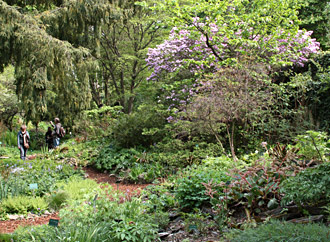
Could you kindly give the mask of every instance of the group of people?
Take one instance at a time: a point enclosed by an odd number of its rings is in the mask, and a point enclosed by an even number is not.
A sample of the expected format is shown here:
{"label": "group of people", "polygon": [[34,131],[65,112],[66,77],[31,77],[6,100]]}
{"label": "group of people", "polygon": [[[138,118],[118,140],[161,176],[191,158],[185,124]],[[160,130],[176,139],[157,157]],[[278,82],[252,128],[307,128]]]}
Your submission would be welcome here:
{"label": "group of people", "polygon": [[[48,147],[48,149],[52,149],[57,147],[60,143],[61,129],[62,126],[60,122],[59,118],[54,118],[54,124],[51,120],[50,123],[52,125],[53,129],[50,127],[48,127],[48,130],[45,135],[46,143]],[[20,158],[23,160],[27,159],[26,158],[26,154],[30,144],[30,136],[26,125],[22,125],[19,132],[18,131],[17,140],[18,148],[20,151]]]}

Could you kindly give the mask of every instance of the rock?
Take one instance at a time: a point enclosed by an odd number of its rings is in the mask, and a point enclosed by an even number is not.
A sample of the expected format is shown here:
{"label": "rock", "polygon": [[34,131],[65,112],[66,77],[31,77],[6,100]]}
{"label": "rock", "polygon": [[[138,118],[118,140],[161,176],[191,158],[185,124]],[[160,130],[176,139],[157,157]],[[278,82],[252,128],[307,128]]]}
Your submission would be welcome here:
{"label": "rock", "polygon": [[30,212],[27,216],[27,218],[31,218],[38,217],[38,215],[31,213]]}
{"label": "rock", "polygon": [[172,221],[179,217],[180,216],[179,213],[175,212],[171,212],[170,214],[169,212],[169,219]]}
{"label": "rock", "polygon": [[[264,217],[281,218],[285,220],[292,220],[300,217],[303,215],[298,206],[294,205],[292,206],[278,207],[278,208],[271,210],[269,210],[260,214],[260,217]],[[303,206],[302,209],[306,210],[311,215],[317,215],[321,214],[324,210],[325,209],[321,207],[325,205],[326,204],[319,204],[316,206]]]}
{"label": "rock", "polygon": [[46,215],[51,215],[51,213],[50,212],[46,210],[44,213]]}
{"label": "rock", "polygon": [[306,218],[306,217],[294,219],[287,221],[289,222],[296,223],[305,224],[313,222],[319,222],[323,220],[324,219],[324,215],[314,215],[316,216],[311,216]]}
{"label": "rock", "polygon": [[22,219],[25,217],[23,215],[9,214],[7,215],[10,220],[15,220]]}
{"label": "rock", "polygon": [[161,232],[163,233],[158,233],[158,235],[161,239],[162,238],[166,237],[171,234],[171,232]]}

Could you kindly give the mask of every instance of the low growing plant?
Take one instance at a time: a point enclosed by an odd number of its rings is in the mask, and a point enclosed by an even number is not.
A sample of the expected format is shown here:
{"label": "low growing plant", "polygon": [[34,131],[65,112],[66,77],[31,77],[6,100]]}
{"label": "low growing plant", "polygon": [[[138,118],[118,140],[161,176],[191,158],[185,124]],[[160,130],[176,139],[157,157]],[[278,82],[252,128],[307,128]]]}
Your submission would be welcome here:
{"label": "low growing plant", "polygon": [[[210,196],[208,196],[206,187],[202,184],[213,183],[218,184],[222,182],[226,182],[230,180],[230,176],[226,175],[225,172],[215,169],[210,169],[209,167],[201,166],[196,166],[185,170],[177,179],[175,183],[174,191],[175,197],[178,201],[180,205],[180,207],[190,209],[200,207],[203,205],[210,205]],[[223,194],[223,188],[219,187],[215,187],[218,194]]]}
{"label": "low growing plant", "polygon": [[299,135],[295,138],[296,143],[295,147],[299,149],[299,154],[305,159],[310,161],[313,160],[317,161],[322,162],[328,161],[328,157],[330,152],[330,140],[328,136],[325,132],[319,132],[311,130],[305,132],[305,134]]}
{"label": "low growing plant", "polygon": [[61,197],[65,197],[68,196],[66,200],[77,201],[79,201],[85,197],[92,193],[97,193],[100,189],[99,184],[95,181],[91,179],[84,179],[79,176],[72,176],[71,178],[66,181],[60,181],[56,183],[56,187],[61,190],[60,194],[62,194]]}
{"label": "low growing plant", "polygon": [[24,215],[30,212],[34,213],[39,214],[46,210],[48,208],[48,204],[45,199],[40,197],[22,196],[17,196],[15,197],[10,197],[1,201],[1,207],[0,209],[2,214],[22,214]]}
{"label": "low growing plant", "polygon": [[330,179],[329,175],[330,171],[330,163],[326,163],[313,167],[312,167],[305,170],[293,177],[291,177],[284,181],[281,185],[281,191],[284,195],[282,200],[282,204],[287,204],[293,201],[299,206],[303,204],[316,204],[330,201],[330,193],[329,189],[330,185]]}
{"label": "low growing plant", "polygon": [[233,233],[225,235],[228,241],[235,242],[277,242],[281,241],[290,242],[326,242],[330,241],[330,236],[329,229],[327,226],[319,224],[298,224],[286,222],[275,221],[271,221],[270,223],[260,225],[256,228],[250,228],[243,230],[237,230]]}
{"label": "low growing plant", "polygon": [[[235,207],[240,206],[245,210],[246,216],[249,222],[251,219],[251,212],[259,213],[263,210],[276,208],[281,200],[280,185],[288,176],[298,173],[306,167],[297,165],[293,166],[290,166],[291,158],[296,156],[294,152],[289,151],[279,145],[281,152],[276,156],[271,155],[267,158],[271,160],[262,159],[258,160],[252,165],[243,169],[233,169],[229,171],[230,178],[220,183],[217,183],[213,181],[203,183],[211,200],[213,207],[218,213],[220,215],[224,213],[223,210],[229,211],[230,207]],[[221,194],[215,189],[222,189]]]}
{"label": "low growing plant", "polygon": [[208,218],[209,220],[210,216],[211,215],[202,213],[200,210],[195,208],[192,213],[182,213],[184,219],[185,231],[190,232],[192,232],[192,227],[202,234],[206,234],[207,230],[215,224],[209,224],[208,222]]}

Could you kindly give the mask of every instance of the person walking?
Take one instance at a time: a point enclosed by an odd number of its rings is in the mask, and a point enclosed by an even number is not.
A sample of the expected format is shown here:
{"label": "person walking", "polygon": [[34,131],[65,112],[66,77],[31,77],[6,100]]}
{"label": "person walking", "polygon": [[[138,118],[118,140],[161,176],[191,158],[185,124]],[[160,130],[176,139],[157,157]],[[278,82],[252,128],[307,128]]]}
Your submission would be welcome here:
{"label": "person walking", "polygon": [[55,148],[59,146],[60,145],[60,141],[61,133],[60,135],[61,129],[61,124],[59,118],[55,118],[54,120],[55,124],[51,121],[50,122],[54,129],[53,134],[53,147]]}
{"label": "person walking", "polygon": [[26,125],[22,125],[19,132],[18,131],[17,140],[18,148],[20,151],[20,157],[22,160],[26,160],[26,156],[28,148],[29,148],[30,136],[27,130],[25,129],[27,129]]}
{"label": "person walking", "polygon": [[53,132],[51,128],[52,127],[48,127],[48,130],[45,135],[46,145],[47,143],[48,150],[51,150],[53,147],[54,142],[53,139]]}

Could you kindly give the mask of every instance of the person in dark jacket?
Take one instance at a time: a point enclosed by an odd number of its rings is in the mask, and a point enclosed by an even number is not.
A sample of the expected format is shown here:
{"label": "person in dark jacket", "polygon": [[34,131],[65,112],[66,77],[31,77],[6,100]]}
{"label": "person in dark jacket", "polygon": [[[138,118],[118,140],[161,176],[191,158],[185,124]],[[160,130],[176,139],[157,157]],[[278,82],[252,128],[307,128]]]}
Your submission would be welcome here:
{"label": "person in dark jacket", "polygon": [[22,125],[19,132],[18,131],[17,140],[18,148],[20,151],[20,157],[22,160],[26,160],[26,154],[29,147],[30,137],[29,133],[28,133],[26,125]]}
{"label": "person in dark jacket", "polygon": [[51,128],[52,127],[48,127],[48,131],[46,132],[45,137],[46,143],[48,147],[48,150],[51,150],[53,147],[54,142],[53,139],[53,132]]}
{"label": "person in dark jacket", "polygon": [[60,144],[60,134],[61,124],[59,118],[55,118],[54,120],[55,124],[51,121],[50,122],[54,129],[53,132],[53,144],[54,148],[58,147]]}

